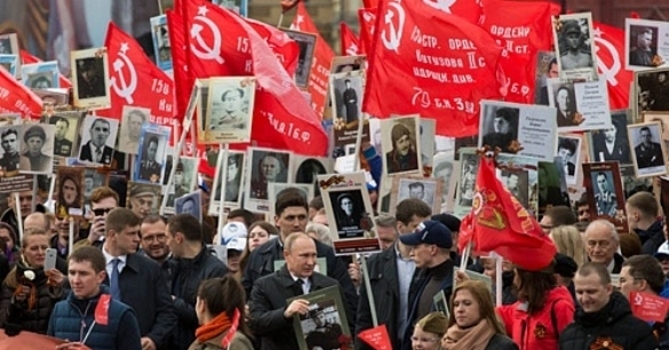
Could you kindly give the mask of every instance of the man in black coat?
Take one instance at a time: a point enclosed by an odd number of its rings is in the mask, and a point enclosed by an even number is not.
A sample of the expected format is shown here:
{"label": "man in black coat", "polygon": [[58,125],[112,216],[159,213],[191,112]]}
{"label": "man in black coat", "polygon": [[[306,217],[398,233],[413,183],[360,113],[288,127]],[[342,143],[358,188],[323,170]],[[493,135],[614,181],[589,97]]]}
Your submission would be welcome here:
{"label": "man in black coat", "polygon": [[[275,271],[275,264],[279,264],[283,258],[283,248],[285,240],[293,233],[305,231],[308,215],[308,204],[301,191],[297,189],[284,189],[277,197],[275,205],[275,220],[280,232],[280,237],[272,239],[254,250],[250,256],[242,280],[247,296],[251,296],[255,281],[264,276],[271,274]],[[355,310],[357,306],[357,293],[348,273],[346,264],[335,256],[332,247],[315,240],[318,257],[324,257],[326,261],[326,275],[338,281],[343,289],[346,301],[351,309]]]}
{"label": "man in black coat", "polygon": [[145,146],[143,158],[140,164],[139,175],[139,179],[152,182],[158,182],[160,178],[161,169],[162,167],[160,163],[156,160],[158,147],[158,137],[152,135],[148,140]]}
{"label": "man in black coat", "polygon": [[638,168],[645,168],[661,166],[664,164],[664,160],[661,146],[658,142],[653,142],[653,136],[649,127],[642,127],[639,131],[639,138],[641,142],[635,146],[634,152],[635,151]]}
{"label": "man in black coat", "polygon": [[106,120],[98,117],[92,124],[90,130],[90,140],[81,147],[79,158],[81,161],[85,161],[102,164],[109,165],[112,163],[113,149],[105,144],[111,133],[111,124]]}
{"label": "man in black coat", "polygon": [[[286,264],[273,274],[262,277],[255,282],[249,304],[251,314],[250,327],[261,343],[261,350],[297,349],[298,345],[293,326],[293,317],[297,315],[306,316],[311,311],[309,301],[302,299],[296,299],[288,303],[288,299],[329,287],[340,285],[338,281],[313,271],[316,266],[317,254],[315,240],[303,233],[295,233],[285,239],[284,254]],[[348,308],[344,310],[339,310],[341,317],[345,311],[349,326],[352,326],[354,309]],[[346,298],[343,294],[344,304],[348,305]]]}
{"label": "man in black coat", "polygon": [[224,263],[209,252],[203,242],[202,227],[198,219],[189,214],[178,214],[171,217],[167,226],[167,241],[173,256],[171,269],[172,273],[171,290],[175,304],[178,322],[171,341],[170,350],[187,350],[195,338],[195,331],[199,326],[198,318],[195,309],[197,290],[201,281],[217,277],[222,277],[229,272]]}
{"label": "man in black coat", "polygon": [[150,259],[136,252],[137,247],[140,240],[139,235],[141,220],[131,210],[124,208],[116,208],[109,213],[105,219],[106,237],[102,249],[106,262],[107,275],[105,279],[107,285],[111,286],[112,297],[126,304],[134,309],[139,323],[142,346],[145,350],[155,350],[166,346],[170,334],[176,325],[177,321],[174,305],[159,265]]}
{"label": "man in black coat", "polygon": [[611,282],[611,277],[605,266],[599,263],[590,262],[583,265],[578,271],[574,279],[576,294],[579,305],[575,313],[574,322],[563,331],[559,339],[559,349],[564,350],[615,349],[652,350],[657,349],[658,343],[649,324],[632,315],[630,304],[622,294],[614,291]]}

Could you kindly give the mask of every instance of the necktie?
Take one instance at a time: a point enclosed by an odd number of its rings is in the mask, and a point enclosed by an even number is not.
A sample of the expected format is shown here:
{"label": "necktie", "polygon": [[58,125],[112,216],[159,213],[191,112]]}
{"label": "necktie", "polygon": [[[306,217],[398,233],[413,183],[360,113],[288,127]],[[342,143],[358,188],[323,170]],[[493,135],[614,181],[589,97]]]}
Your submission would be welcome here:
{"label": "necktie", "polygon": [[101,160],[102,152],[100,148],[98,148],[100,147],[96,148],[95,154],[96,158],[96,162],[100,162]]}
{"label": "necktie", "polygon": [[304,281],[301,279],[297,279],[295,282],[294,286],[293,288],[296,296],[298,295],[302,295],[304,294],[303,287]]}
{"label": "necktie", "polygon": [[120,262],[120,259],[116,258],[112,260],[112,272],[110,280],[110,286],[112,298],[121,301],[121,293],[119,285],[119,271],[118,266]]}

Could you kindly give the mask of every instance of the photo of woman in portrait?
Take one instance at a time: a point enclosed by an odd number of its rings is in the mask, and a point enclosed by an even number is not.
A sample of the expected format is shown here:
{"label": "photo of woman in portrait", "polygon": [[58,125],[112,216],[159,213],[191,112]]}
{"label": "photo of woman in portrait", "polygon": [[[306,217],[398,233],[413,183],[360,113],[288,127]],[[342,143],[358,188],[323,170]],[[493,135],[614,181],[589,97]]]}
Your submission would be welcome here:
{"label": "photo of woman in portrait", "polygon": [[58,189],[58,205],[56,213],[58,217],[65,217],[69,215],[70,209],[81,209],[82,207],[81,186],[72,175],[63,175],[60,181],[60,185]]}
{"label": "photo of woman in portrait", "polygon": [[392,150],[386,153],[386,161],[387,171],[389,174],[406,171],[418,170],[418,156],[416,150],[415,139],[413,139],[411,130],[403,124],[397,123],[392,127],[391,134],[391,138]]}

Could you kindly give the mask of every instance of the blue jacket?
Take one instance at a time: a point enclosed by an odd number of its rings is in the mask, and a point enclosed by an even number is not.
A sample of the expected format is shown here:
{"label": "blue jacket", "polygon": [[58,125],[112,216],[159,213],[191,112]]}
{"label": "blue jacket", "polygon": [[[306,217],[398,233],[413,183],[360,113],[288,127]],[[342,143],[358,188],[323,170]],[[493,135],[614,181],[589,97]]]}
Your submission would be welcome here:
{"label": "blue jacket", "polygon": [[83,341],[90,330],[90,334],[84,344],[94,350],[142,350],[138,323],[133,310],[121,302],[114,300],[110,301],[108,324],[104,326],[94,322],[95,309],[100,295],[109,293],[107,286],[101,286],[101,293],[91,299],[77,299],[71,291],[67,299],[56,304],[50,318],[47,335],[70,341]]}

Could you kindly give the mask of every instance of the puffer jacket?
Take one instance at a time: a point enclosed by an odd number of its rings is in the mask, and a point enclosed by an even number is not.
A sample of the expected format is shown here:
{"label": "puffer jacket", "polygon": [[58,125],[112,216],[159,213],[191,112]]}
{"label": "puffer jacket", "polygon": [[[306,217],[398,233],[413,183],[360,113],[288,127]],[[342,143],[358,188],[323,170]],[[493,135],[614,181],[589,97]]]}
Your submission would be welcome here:
{"label": "puffer jacket", "polygon": [[[63,296],[63,287],[51,287],[46,285],[48,278],[42,268],[36,269],[32,269],[27,267],[19,261],[10,272],[2,285],[0,296],[0,328],[4,328],[8,327],[43,334],[47,332],[48,324],[50,316],[55,305]],[[33,288],[35,300],[31,308],[29,304],[30,297],[23,301],[19,302],[14,299],[14,294],[16,290],[20,285],[25,285]],[[31,281],[23,276],[26,271],[32,271],[36,277]]]}
{"label": "puffer jacket", "polygon": [[579,307],[575,314],[575,321],[560,335],[560,350],[587,350],[592,348],[595,343],[600,344],[607,342],[611,344],[609,348],[613,349],[612,345],[616,345],[620,348],[627,350],[653,350],[658,347],[658,343],[649,324],[633,316],[629,303],[625,297],[618,292],[613,292],[607,305],[600,311],[587,314]]}
{"label": "puffer jacket", "polygon": [[508,335],[518,345],[521,350],[554,350],[558,348],[558,344],[559,334],[572,322],[575,308],[571,295],[565,287],[560,286],[552,289],[549,293],[544,304],[544,308],[535,314],[528,314],[526,310],[527,305],[519,301],[510,305],[504,305],[497,308],[497,311],[504,323]]}

